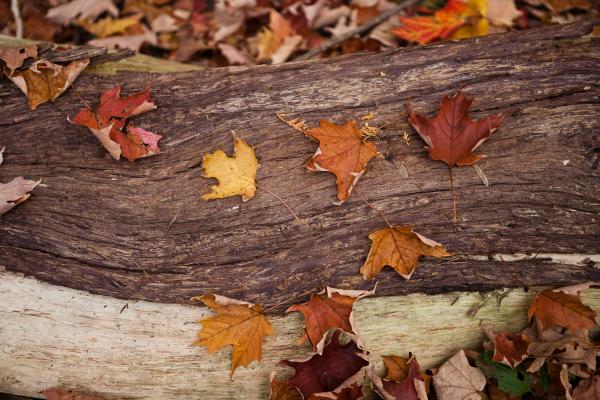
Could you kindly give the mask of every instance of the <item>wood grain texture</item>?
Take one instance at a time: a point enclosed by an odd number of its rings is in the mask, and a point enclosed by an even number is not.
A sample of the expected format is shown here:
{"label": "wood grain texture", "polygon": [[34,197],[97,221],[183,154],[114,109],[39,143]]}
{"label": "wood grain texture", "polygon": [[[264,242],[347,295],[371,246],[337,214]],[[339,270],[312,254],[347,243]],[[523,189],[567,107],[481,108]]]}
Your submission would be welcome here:
{"label": "wood grain texture", "polygon": [[[425,260],[408,283],[389,269],[380,275],[379,294],[438,293],[459,290],[487,290],[506,286],[555,285],[600,279],[595,262],[567,265],[540,258],[508,262],[484,259],[497,253],[564,253],[590,255],[600,253],[599,121],[599,40],[586,37],[595,21],[510,33],[386,53],[283,65],[209,70],[176,74],[122,73],[111,76],[84,75],[75,82],[79,95],[94,104],[102,91],[120,82],[126,95],[151,84],[158,110],[135,117],[136,124],[164,136],[161,155],[132,163],[112,161],[91,133],[66,121],[82,106],[72,89],[55,102],[30,112],[22,95],[6,81],[0,82],[0,145],[6,146],[5,162],[0,171],[2,182],[16,175],[45,179],[29,200],[1,218],[0,231],[0,265],[56,284],[120,298],[186,303],[190,297],[209,291],[270,306],[278,304],[277,312],[320,284],[353,289],[373,287],[357,273],[369,249],[368,233],[383,226],[383,221],[364,201],[384,211],[391,223],[414,225],[416,231],[447,246],[456,256],[446,260]],[[453,227],[450,188],[447,166],[429,159],[418,136],[404,119],[387,127],[375,142],[386,158],[373,161],[344,206],[333,206],[336,190],[333,174],[308,172],[302,165],[315,151],[316,145],[275,118],[277,110],[307,119],[313,127],[321,117],[340,122],[376,111],[378,118],[371,125],[382,124],[403,115],[408,100],[416,111],[430,115],[437,111],[440,97],[462,87],[476,98],[472,115],[479,117],[502,111],[508,113],[504,125],[477,151],[489,156],[478,165],[492,184],[486,188],[472,167],[456,168],[455,173],[460,221]],[[199,198],[214,181],[202,177],[201,156],[218,148],[232,151],[232,130],[254,147],[262,165],[257,175],[258,185],[278,193],[303,220],[300,224],[269,192],[259,189],[257,196],[246,204],[235,198],[206,202]],[[412,138],[407,147],[400,136],[405,130]]]}
{"label": "wood grain texture", "polygon": [[[310,344],[298,344],[303,324],[301,314],[296,312],[271,318],[277,336],[265,338],[262,363],[239,369],[229,380],[230,350],[223,350],[209,356],[205,348],[190,345],[195,339],[199,327],[198,320],[210,313],[208,308],[116,299],[47,284],[9,272],[0,273],[0,391],[40,398],[39,391],[52,386],[83,390],[117,398],[172,399],[256,400],[267,398],[269,372],[275,370],[282,374],[290,371],[275,365],[282,358],[296,358],[310,354]],[[453,293],[431,296],[420,294],[382,298],[366,298],[355,303],[355,316],[358,329],[364,337],[372,361],[381,366],[381,355],[415,353],[424,369],[436,366],[461,348],[479,348],[483,338],[479,325],[483,320],[497,330],[518,330],[527,325],[526,311],[534,293],[515,289],[506,294],[500,305],[493,296],[483,298],[477,293]],[[583,301],[600,312],[600,289],[583,291]],[[466,313],[475,305],[482,306],[473,318]]]}

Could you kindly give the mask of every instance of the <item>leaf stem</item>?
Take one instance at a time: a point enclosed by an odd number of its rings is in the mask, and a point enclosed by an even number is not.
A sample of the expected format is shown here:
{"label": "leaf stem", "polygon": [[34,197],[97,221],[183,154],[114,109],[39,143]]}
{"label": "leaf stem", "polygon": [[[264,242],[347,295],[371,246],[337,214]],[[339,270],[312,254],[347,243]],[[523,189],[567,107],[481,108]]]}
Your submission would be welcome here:
{"label": "leaf stem", "polygon": [[391,225],[386,217],[383,212],[379,210],[375,207],[369,202],[366,200],[362,200],[375,211],[378,213],[381,218],[385,221],[386,225],[390,228],[392,228],[392,225]]}
{"label": "leaf stem", "polygon": [[449,170],[450,179],[451,187],[452,198],[453,212],[453,224],[456,224],[457,222],[456,200],[454,181],[452,170],[452,166],[450,165],[448,166]]}

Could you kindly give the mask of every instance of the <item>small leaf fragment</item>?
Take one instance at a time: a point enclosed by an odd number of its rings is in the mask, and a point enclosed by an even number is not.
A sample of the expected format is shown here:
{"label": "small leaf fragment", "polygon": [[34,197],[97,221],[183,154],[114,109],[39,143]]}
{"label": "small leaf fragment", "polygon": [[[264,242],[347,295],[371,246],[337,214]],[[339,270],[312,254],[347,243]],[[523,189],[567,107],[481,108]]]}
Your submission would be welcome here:
{"label": "small leaf fragment", "polygon": [[257,171],[260,165],[255,155],[254,149],[241,139],[235,136],[234,151],[234,155],[230,157],[222,151],[218,150],[213,153],[207,154],[203,157],[202,168],[203,166],[205,178],[215,178],[220,182],[216,185],[211,186],[211,192],[207,193],[202,196],[203,200],[215,199],[219,199],[227,197],[241,195],[244,202],[255,196],[256,188],[255,179]]}
{"label": "small leaf fragment", "polygon": [[411,226],[390,226],[371,233],[368,238],[372,241],[371,249],[367,258],[360,270],[365,280],[372,280],[386,265],[391,267],[402,276],[406,279],[410,279],[410,277],[418,265],[418,260],[420,256],[443,257],[451,255],[442,245],[423,236],[417,233],[413,232]]}
{"label": "small leaf fragment", "polygon": [[[30,197],[30,193],[42,180],[34,181],[25,179],[21,176],[19,176],[6,183],[0,183],[0,216],[26,200]],[[2,165],[4,148],[0,149],[0,165]]]}
{"label": "small leaf fragment", "polygon": [[28,58],[37,58],[37,45],[31,45],[27,46],[6,48],[0,48],[0,60],[4,62],[6,68],[10,72],[6,73],[7,76],[12,76],[16,69],[22,66],[24,61]]}

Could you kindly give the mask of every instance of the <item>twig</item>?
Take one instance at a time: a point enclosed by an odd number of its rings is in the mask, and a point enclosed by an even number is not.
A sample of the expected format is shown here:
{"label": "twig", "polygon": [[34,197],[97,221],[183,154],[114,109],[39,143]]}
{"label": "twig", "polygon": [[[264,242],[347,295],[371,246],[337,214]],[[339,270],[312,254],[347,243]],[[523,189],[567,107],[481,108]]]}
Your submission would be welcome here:
{"label": "twig", "polygon": [[241,175],[235,174],[237,177],[253,184],[258,188],[264,190],[278,199],[290,212],[298,222],[302,222],[299,218],[283,199],[280,197],[275,193],[263,186],[259,186],[256,182],[250,180]]}
{"label": "twig", "polygon": [[455,191],[453,174],[452,173],[452,166],[450,165],[447,167],[449,168],[449,172],[451,185],[452,201],[453,205],[453,224],[457,224],[456,200]]}
{"label": "twig", "polygon": [[364,202],[380,215],[381,218],[385,221],[386,225],[390,228],[392,228],[392,225],[391,225],[386,217],[383,212],[379,210],[375,207],[369,202],[367,200],[363,200]]}
{"label": "twig", "polygon": [[407,117],[408,114],[404,114],[399,117],[382,125],[377,128],[382,129],[387,126],[391,125],[391,124],[396,122],[406,117]]}
{"label": "twig", "polygon": [[15,21],[16,29],[16,36],[19,40],[23,38],[23,22],[21,18],[19,6],[19,1],[17,0],[11,0],[11,11],[13,15]]}
{"label": "twig", "polygon": [[421,0],[407,0],[398,4],[394,7],[380,14],[367,22],[344,34],[329,40],[320,46],[305,53],[294,59],[293,61],[297,61],[308,60],[318,55],[327,50],[332,48],[356,35],[360,35],[368,31],[406,8],[419,2]]}

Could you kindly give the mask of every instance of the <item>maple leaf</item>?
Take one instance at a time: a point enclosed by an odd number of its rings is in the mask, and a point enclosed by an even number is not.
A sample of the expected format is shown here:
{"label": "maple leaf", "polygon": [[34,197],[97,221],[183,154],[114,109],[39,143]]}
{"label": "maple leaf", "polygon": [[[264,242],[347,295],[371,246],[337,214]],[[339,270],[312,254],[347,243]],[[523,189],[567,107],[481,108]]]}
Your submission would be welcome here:
{"label": "maple leaf", "polygon": [[149,88],[139,93],[123,97],[120,96],[121,87],[118,85],[113,88],[103,92],[100,98],[100,103],[94,111],[87,107],[83,109],[73,118],[72,123],[87,127],[99,140],[113,158],[118,160],[122,155],[130,161],[160,153],[158,145],[161,136],[141,128],[135,128],[131,122],[125,127],[127,118],[157,108],[150,97]]}
{"label": "maple leaf", "polygon": [[77,23],[96,37],[103,38],[120,33],[125,33],[128,29],[136,27],[141,30],[140,20],[143,16],[143,14],[136,14],[128,17],[115,19],[109,17],[101,19],[98,21],[93,23],[86,19],[79,20]]}
{"label": "maple leaf", "polygon": [[528,354],[528,348],[531,342],[528,336],[522,332],[518,333],[513,333],[503,332],[496,334],[493,332],[489,326],[483,324],[482,329],[492,342],[494,350],[492,359],[493,361],[502,363],[512,368],[514,368],[527,358]]}
{"label": "maple leaf", "polygon": [[32,110],[37,108],[40,104],[54,100],[64,93],[89,63],[89,59],[76,60],[65,66],[56,64],[44,59],[39,59],[32,64],[29,68],[23,71],[18,71],[7,77],[28,97],[28,104]]}
{"label": "maple leaf", "polygon": [[430,43],[437,40],[442,40],[450,38],[465,22],[464,14],[468,9],[465,3],[461,0],[449,0],[444,7],[436,11],[433,16],[400,17],[401,24],[403,25],[392,30],[395,35],[404,40],[411,42],[416,42],[422,45]]}
{"label": "maple leaf", "polygon": [[352,339],[343,345],[340,339],[343,331],[333,330],[323,338],[318,347],[317,353],[305,360],[283,360],[278,364],[293,367],[296,373],[287,380],[288,384],[297,388],[302,394],[305,399],[316,393],[321,393],[335,391],[343,384],[351,379],[356,379],[368,362],[365,355],[357,345],[356,338],[348,335]]}
{"label": "maple leaf", "polygon": [[463,350],[462,349],[442,365],[434,376],[433,380],[437,395],[439,400],[481,400],[479,392],[486,386],[486,380],[485,376],[481,370],[470,365]]}
{"label": "maple leaf", "polygon": [[365,262],[360,269],[364,279],[369,280],[373,279],[382,269],[386,265],[390,266],[406,279],[408,280],[418,265],[419,256],[444,257],[450,255],[442,245],[423,236],[413,231],[410,226],[389,226],[373,232],[368,236],[372,242],[372,246]]}
{"label": "maple leaf", "polygon": [[587,379],[581,381],[573,391],[573,400],[595,400],[600,399],[600,375],[595,375]]}
{"label": "maple leaf", "polygon": [[46,398],[48,400],[107,400],[103,397],[89,394],[85,394],[77,391],[66,390],[62,388],[52,387],[45,390],[41,392]]}
{"label": "maple leaf", "polygon": [[192,298],[200,301],[217,313],[217,315],[200,320],[202,328],[198,335],[198,340],[192,344],[207,347],[209,354],[229,345],[233,346],[232,361],[230,376],[234,373],[235,369],[240,366],[247,366],[253,361],[260,361],[262,350],[262,343],[264,336],[274,336],[273,328],[263,311],[261,305],[244,302],[213,294],[209,294]]}
{"label": "maple leaf", "polygon": [[272,372],[270,376],[270,393],[269,400],[302,400],[302,396],[299,391],[295,388],[287,384],[287,382],[278,380],[276,378],[276,373]]}
{"label": "maple leaf", "polygon": [[0,60],[4,62],[5,68],[9,70],[9,72],[4,74],[11,76],[17,68],[21,67],[24,61],[28,58],[37,58],[37,45],[31,45],[29,46],[16,47],[8,48],[0,48]]}
{"label": "maple leaf", "polygon": [[45,16],[54,21],[65,25],[77,18],[93,20],[103,13],[107,12],[115,17],[119,15],[119,11],[114,5],[111,0],[74,0],[50,9]]}
{"label": "maple leaf", "polygon": [[326,171],[335,174],[337,179],[338,196],[339,204],[347,200],[354,186],[365,171],[367,163],[374,157],[379,156],[376,146],[372,143],[363,139],[355,121],[351,121],[343,125],[336,124],[323,120],[319,122],[319,127],[313,128],[305,132],[307,136],[319,142],[319,147],[316,152],[306,165],[310,171]]}
{"label": "maple leaf", "polygon": [[429,378],[422,371],[416,359],[412,355],[408,358],[396,356],[383,356],[384,362],[387,369],[387,377],[383,379],[376,375],[373,368],[369,371],[369,375],[377,393],[382,396],[384,400],[419,400],[427,397],[426,392],[427,392],[425,380]]}
{"label": "maple leaf", "polygon": [[[21,176],[20,176],[7,183],[0,183],[0,216],[7,212],[20,203],[22,203],[30,197],[30,193],[42,180],[34,181],[25,179]],[[3,161],[3,154],[5,147],[0,150],[0,166]]]}
{"label": "maple leaf", "polygon": [[245,202],[255,196],[256,188],[255,179],[257,171],[260,165],[255,155],[254,149],[241,139],[234,135],[234,155],[230,157],[222,151],[218,150],[213,153],[207,154],[203,157],[202,165],[204,169],[204,176],[207,178],[215,178],[219,181],[218,185],[211,186],[211,192],[207,193],[202,196],[203,200],[216,199],[240,195]]}
{"label": "maple leaf", "polygon": [[530,320],[534,315],[539,322],[543,331],[555,325],[569,329],[573,332],[584,329],[589,329],[597,325],[595,318],[597,313],[589,307],[582,304],[579,294],[566,293],[560,289],[556,290],[548,289],[537,294],[528,311],[528,316]]}
{"label": "maple leaf", "polygon": [[407,106],[409,115],[409,121],[423,140],[426,142],[430,157],[434,160],[444,161],[449,167],[453,205],[453,223],[457,222],[456,201],[452,171],[452,167],[456,165],[462,166],[474,164],[486,156],[473,154],[473,150],[480,146],[502,123],[505,116],[501,113],[476,121],[470,119],[467,112],[473,101],[473,97],[468,97],[460,90],[453,96],[443,96],[440,105],[440,110],[434,118],[427,118],[416,113],[411,108],[410,102]]}
{"label": "maple leaf", "polygon": [[326,332],[333,328],[338,328],[350,333],[357,333],[354,324],[352,312],[354,301],[375,293],[374,291],[346,290],[328,287],[320,293],[313,294],[308,302],[291,306],[286,312],[299,311],[304,315],[305,321],[305,331],[315,351],[318,344]]}
{"label": "maple leaf", "polygon": [[460,89],[454,96],[443,96],[440,105],[440,110],[434,118],[427,118],[413,111],[408,103],[409,121],[426,144],[430,155],[433,160],[440,160],[451,166],[457,165],[461,166],[474,164],[486,156],[476,155],[471,152],[481,145],[502,123],[504,118],[503,112],[477,121],[469,119],[468,110],[472,104],[474,98],[466,96]]}

